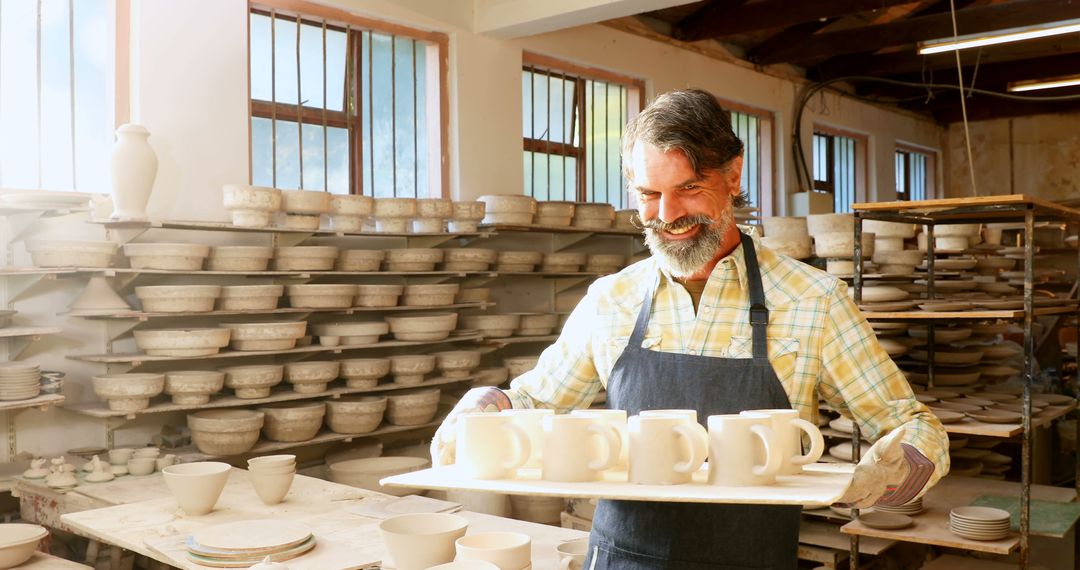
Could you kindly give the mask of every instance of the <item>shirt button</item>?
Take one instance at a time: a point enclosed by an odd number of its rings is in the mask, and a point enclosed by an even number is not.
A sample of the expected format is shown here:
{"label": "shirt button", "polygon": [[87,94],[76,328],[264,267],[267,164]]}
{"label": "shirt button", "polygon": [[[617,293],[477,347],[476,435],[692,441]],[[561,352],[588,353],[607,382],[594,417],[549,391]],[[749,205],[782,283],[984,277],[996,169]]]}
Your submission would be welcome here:
{"label": "shirt button", "polygon": [[703,313],[707,314],[711,312],[711,308],[709,307],[706,307],[702,308],[702,313]]}

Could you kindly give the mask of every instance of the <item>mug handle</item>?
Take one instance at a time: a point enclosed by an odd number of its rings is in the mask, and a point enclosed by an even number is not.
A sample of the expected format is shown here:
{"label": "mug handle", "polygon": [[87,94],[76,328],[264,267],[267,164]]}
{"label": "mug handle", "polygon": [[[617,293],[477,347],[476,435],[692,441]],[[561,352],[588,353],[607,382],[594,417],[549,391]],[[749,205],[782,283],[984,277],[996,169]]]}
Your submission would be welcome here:
{"label": "mug handle", "polygon": [[529,435],[521,426],[513,423],[507,422],[503,426],[508,432],[515,443],[515,454],[509,459],[503,462],[501,466],[505,469],[517,469],[526,463],[529,459],[531,455],[531,447]]}
{"label": "mug handle", "polygon": [[674,426],[674,430],[677,436],[685,440],[690,453],[686,462],[679,463],[674,466],[674,471],[678,473],[692,473],[698,470],[705,461],[708,450],[708,433],[702,425],[695,422],[693,423],[684,423]]}
{"label": "mug handle", "polygon": [[563,558],[560,562],[559,566],[559,570],[569,570],[571,565],[573,561],[572,557],[567,556]]}
{"label": "mug handle", "polygon": [[766,459],[765,463],[761,465],[757,465],[752,468],[752,473],[757,476],[764,476],[773,475],[777,473],[782,465],[783,458],[779,447],[770,443],[775,440],[774,432],[770,427],[760,424],[750,426],[751,432],[759,438],[764,448]]}
{"label": "mug handle", "polygon": [[610,469],[616,465],[619,459],[621,445],[620,436],[617,430],[613,426],[603,423],[595,423],[588,426],[588,430],[592,435],[599,436],[605,443],[605,453],[603,461],[595,460],[588,464],[587,468],[592,471],[601,471]]}
{"label": "mug handle", "polygon": [[795,465],[804,465],[815,462],[821,457],[824,451],[824,442],[823,437],[819,429],[813,424],[801,418],[793,418],[791,421],[792,425],[806,433],[811,438],[811,446],[809,451],[804,455],[796,455],[790,459],[791,463]]}

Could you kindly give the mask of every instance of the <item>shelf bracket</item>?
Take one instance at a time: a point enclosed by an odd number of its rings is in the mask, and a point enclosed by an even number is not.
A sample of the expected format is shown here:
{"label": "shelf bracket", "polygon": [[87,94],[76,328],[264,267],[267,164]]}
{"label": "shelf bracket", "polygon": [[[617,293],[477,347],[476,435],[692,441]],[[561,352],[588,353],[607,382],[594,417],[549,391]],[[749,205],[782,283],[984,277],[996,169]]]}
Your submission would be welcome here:
{"label": "shelf bracket", "polygon": [[584,276],[580,277],[570,277],[554,278],[554,287],[556,295],[583,283],[591,281],[597,278],[594,276]]}
{"label": "shelf bracket", "polygon": [[406,243],[408,248],[433,248],[456,239],[455,234],[441,234],[443,235],[416,236],[406,237]]}
{"label": "shelf bracket", "polygon": [[128,227],[120,228],[107,226],[105,230],[106,240],[110,241],[114,241],[122,245],[133,242],[136,239],[141,236],[149,230],[151,226],[137,227]]}
{"label": "shelf bracket", "polygon": [[557,252],[590,238],[594,235],[593,233],[579,232],[573,233],[560,233],[552,234],[552,245],[553,251]]}
{"label": "shelf bracket", "polygon": [[129,417],[119,416],[110,416],[105,418],[106,440],[106,449],[115,449],[115,432],[129,421]]}
{"label": "shelf bracket", "polygon": [[130,332],[140,324],[147,321],[147,317],[139,317],[130,319],[108,319],[105,323],[105,329],[107,337],[107,342],[112,342],[125,335]]}
{"label": "shelf bracket", "polygon": [[58,275],[54,273],[42,273],[38,274],[16,275],[8,277],[9,296],[8,303],[11,304],[21,299],[23,295],[33,288],[39,282],[45,280],[55,280]]}
{"label": "shelf bracket", "polygon": [[7,440],[8,447],[7,450],[7,461],[14,461],[18,452],[17,447],[16,417],[21,410],[16,409],[7,411],[6,416]]}
{"label": "shelf bracket", "polygon": [[10,240],[12,242],[20,240],[27,229],[39,220],[45,214],[44,210],[5,215],[12,233]]}
{"label": "shelf bracket", "polygon": [[312,237],[315,233],[297,232],[295,233],[276,233],[272,235],[273,246],[278,247],[292,247],[300,244]]}
{"label": "shelf bracket", "polygon": [[16,360],[20,358],[23,352],[29,347],[31,343],[35,342],[41,339],[42,335],[34,335],[30,336],[9,338],[9,360]]}

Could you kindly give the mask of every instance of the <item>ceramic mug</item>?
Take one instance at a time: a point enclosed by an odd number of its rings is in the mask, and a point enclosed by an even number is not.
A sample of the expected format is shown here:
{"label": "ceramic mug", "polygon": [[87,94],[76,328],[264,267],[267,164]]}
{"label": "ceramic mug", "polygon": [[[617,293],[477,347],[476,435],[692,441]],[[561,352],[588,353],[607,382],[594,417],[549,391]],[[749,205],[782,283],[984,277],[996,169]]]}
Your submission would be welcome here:
{"label": "ceramic mug", "polygon": [[379,526],[386,549],[394,561],[397,570],[425,570],[433,566],[450,562],[455,558],[455,541],[465,535],[469,520],[457,515],[444,513],[415,513],[395,516],[383,520]]}
{"label": "ceramic mug", "polygon": [[529,459],[522,467],[527,468],[540,468],[543,434],[542,421],[544,417],[554,415],[554,409],[507,409],[499,413],[508,417],[512,423],[521,427],[528,433],[531,451]]}
{"label": "ceramic mug", "polygon": [[556,548],[559,559],[559,570],[583,570],[585,557],[588,551],[589,543],[588,537],[561,542]]}
{"label": "ceramic mug", "polygon": [[[567,415],[554,415],[543,418],[543,442],[541,478],[546,481],[563,482],[586,482],[600,479],[601,472],[615,466],[618,460],[620,449],[620,438],[616,429],[595,417]],[[593,439],[601,441],[601,445],[593,445]]]}
{"label": "ceramic mug", "polygon": [[769,485],[775,482],[775,476],[781,466],[783,458],[775,434],[770,427],[770,417],[765,415],[744,413],[708,416],[708,432],[710,443],[709,483],[713,485],[730,486],[752,486]]}
{"label": "ceramic mug", "polygon": [[531,566],[531,538],[525,534],[513,532],[484,532],[473,534],[468,534],[457,539],[455,561],[481,560],[493,563],[501,570],[524,570]]}
{"label": "ceramic mug", "polygon": [[487,413],[467,413],[459,416],[456,425],[456,437],[457,445],[455,466],[466,476],[475,479],[501,479],[512,478],[516,473],[516,469],[524,464],[530,458],[531,450],[529,436],[526,430],[512,422],[510,417],[499,414]]}
{"label": "ceramic mug", "polygon": [[[815,462],[820,458],[825,449],[823,437],[816,425],[800,418],[798,412],[792,409],[745,410],[744,414],[760,414],[769,416],[771,420],[770,427],[775,432],[783,461],[778,475],[791,475],[801,473],[803,465]],[[809,437],[811,445],[806,454],[801,454],[802,448],[801,430]]]}
{"label": "ceramic mug", "polygon": [[685,415],[651,415],[630,417],[628,425],[630,445],[629,482],[640,484],[668,485],[689,483],[693,473],[701,467],[708,453],[709,439],[707,431],[699,424],[690,422]]}
{"label": "ceramic mug", "polygon": [[620,438],[620,449],[618,461],[614,469],[619,470],[627,470],[629,458],[629,441],[627,427],[627,412],[624,410],[608,409],[584,409],[571,411],[569,415],[597,418],[616,429]]}
{"label": "ceramic mug", "polygon": [[696,410],[688,409],[661,409],[657,410],[642,410],[638,415],[645,417],[659,415],[677,415],[685,417],[694,423],[698,423],[698,415]]}

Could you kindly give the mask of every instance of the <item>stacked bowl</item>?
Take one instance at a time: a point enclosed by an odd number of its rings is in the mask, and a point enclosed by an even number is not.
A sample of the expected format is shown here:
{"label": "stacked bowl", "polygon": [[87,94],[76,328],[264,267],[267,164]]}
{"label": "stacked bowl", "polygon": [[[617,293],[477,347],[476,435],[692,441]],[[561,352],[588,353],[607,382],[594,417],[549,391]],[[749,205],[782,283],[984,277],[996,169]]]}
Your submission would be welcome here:
{"label": "stacked bowl", "polygon": [[34,398],[40,394],[40,368],[37,364],[19,363],[9,363],[0,366],[0,401],[20,400]]}
{"label": "stacked bowl", "polygon": [[264,504],[271,505],[280,503],[289,491],[296,472],[295,455],[284,454],[249,458],[248,463],[248,476],[257,494]]}
{"label": "stacked bowl", "polygon": [[950,512],[949,528],[956,535],[973,540],[986,541],[995,541],[1006,537],[1009,533],[1011,515],[1007,511],[995,508],[974,506],[954,507]]}

